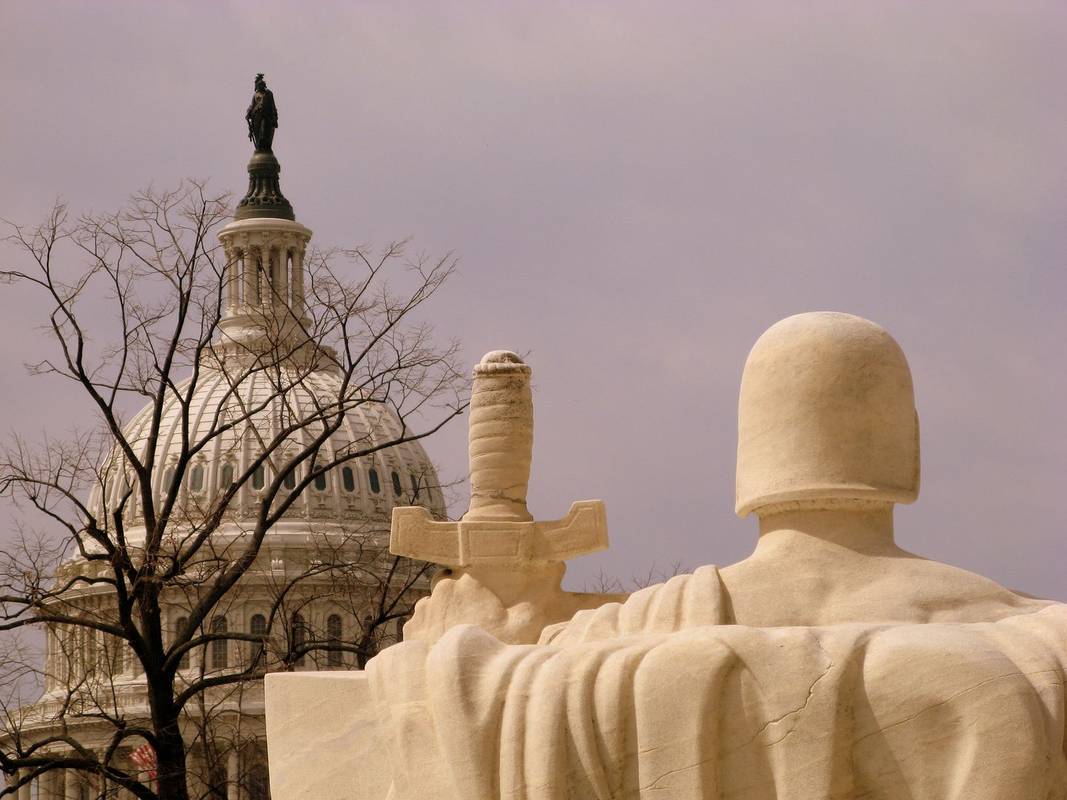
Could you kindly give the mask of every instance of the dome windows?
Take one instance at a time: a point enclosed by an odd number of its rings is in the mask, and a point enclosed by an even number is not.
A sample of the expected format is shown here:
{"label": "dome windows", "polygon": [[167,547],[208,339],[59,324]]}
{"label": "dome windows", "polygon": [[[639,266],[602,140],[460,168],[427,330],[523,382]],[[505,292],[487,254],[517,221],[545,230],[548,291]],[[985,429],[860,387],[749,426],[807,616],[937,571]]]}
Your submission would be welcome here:
{"label": "dome windows", "polygon": [[204,487],[204,483],[205,469],[203,464],[196,464],[191,471],[190,476],[190,487],[191,491],[198,493],[202,491]]}
{"label": "dome windows", "polygon": [[371,467],[368,474],[369,482],[371,491],[375,494],[380,494],[381,488],[379,476],[377,470]]}
{"label": "dome windows", "polygon": [[[188,669],[190,665],[190,650],[185,650],[181,655],[179,659],[179,669]],[[188,622],[188,617],[182,616],[177,619],[174,629],[174,635],[177,636],[179,632],[183,629]]]}
{"label": "dome windows", "polygon": [[173,481],[174,471],[174,467],[168,466],[164,471],[162,477],[160,491],[162,496],[166,496],[169,492]]}
{"label": "dome windows", "polygon": [[307,642],[308,636],[308,631],[307,624],[302,616],[299,612],[294,612],[291,618],[291,652],[294,656],[294,663],[298,666],[304,666],[306,659],[303,650]]}
{"label": "dome windows", "polygon": [[249,632],[260,639],[252,643],[251,654],[251,663],[254,667],[263,658],[266,641],[267,626],[266,617],[262,614],[254,614],[250,621]]}
{"label": "dome windows", "polygon": [[296,488],[296,472],[295,468],[285,474],[283,480],[283,484],[286,490],[291,491]]}
{"label": "dome windows", "polygon": [[326,474],[323,472],[316,475],[313,480],[313,485],[316,491],[323,492],[327,490],[328,483]]}
{"label": "dome windows", "polygon": [[398,497],[402,494],[402,487],[399,474],[394,470],[391,474],[391,479],[394,495]]}
{"label": "dome windows", "polygon": [[[336,520],[346,523],[383,522],[390,506],[411,501],[436,508],[442,504],[433,467],[418,441],[405,441],[389,446],[389,440],[399,437],[404,430],[394,411],[379,403],[361,403],[346,411],[344,423],[322,443],[322,452],[296,469],[295,485],[271,466],[276,463],[292,466],[307,443],[297,431],[275,442],[280,427],[307,417],[315,420],[322,410],[323,397],[342,397],[343,385],[331,371],[318,372],[308,381],[295,374],[280,406],[275,400],[280,383],[270,370],[255,370],[240,379],[213,371],[204,372],[194,391],[187,382],[179,385],[160,410],[149,406],[126,426],[124,436],[146,458],[148,438],[155,434],[154,464],[145,489],[159,501],[181,491],[179,508],[184,514],[221,506],[226,523],[251,520],[259,512],[258,503],[276,480],[280,495],[290,501],[305,481],[309,486],[300,501],[287,503],[283,515],[288,519],[311,517],[319,521]],[[144,512],[141,479],[130,467],[126,454],[117,450],[110,455],[98,486],[92,486],[92,515],[109,521],[120,510],[129,528],[143,526]],[[314,473],[338,456],[341,462],[325,473],[326,487],[314,483]],[[133,490],[126,498],[122,473],[130,473]],[[191,444],[206,438],[210,444],[190,453]],[[398,495],[391,477],[395,469],[402,489]],[[381,452],[364,453],[367,447]],[[264,455],[265,446],[275,452]]]}
{"label": "dome windows", "polygon": [[343,665],[343,653],[341,649],[342,631],[342,620],[339,614],[332,614],[328,616],[326,625],[327,633],[328,650],[327,657],[327,665],[331,667],[338,667]]}
{"label": "dome windows", "polygon": [[[228,661],[228,650],[229,640],[225,638],[221,638],[212,640],[210,650],[210,665],[211,669],[225,669],[229,666]],[[211,630],[212,634],[225,634],[228,630],[228,624],[226,616],[217,616],[212,619]]]}

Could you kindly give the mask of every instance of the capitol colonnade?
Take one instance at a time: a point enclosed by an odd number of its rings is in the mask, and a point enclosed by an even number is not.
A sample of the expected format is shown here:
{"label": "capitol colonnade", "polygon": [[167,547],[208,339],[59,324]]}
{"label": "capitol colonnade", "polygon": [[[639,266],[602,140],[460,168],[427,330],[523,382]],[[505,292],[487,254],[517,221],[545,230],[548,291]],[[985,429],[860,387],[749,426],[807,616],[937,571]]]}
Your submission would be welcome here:
{"label": "capitol colonnade", "polygon": [[[269,781],[265,751],[261,745],[251,745],[243,750],[232,749],[226,754],[224,768],[216,773],[213,780],[199,780],[193,790],[193,796],[216,797],[231,800],[266,800],[269,796]],[[88,776],[75,769],[49,771],[21,784],[17,789],[16,800],[91,800],[98,797],[113,798],[117,800],[132,800],[135,796],[132,792],[112,784],[98,776]],[[203,767],[204,757],[202,753],[191,752],[187,759],[189,775],[210,775]],[[127,751],[114,760],[127,768],[133,768],[132,751]],[[16,781],[22,781],[29,777],[27,771],[20,771]]]}

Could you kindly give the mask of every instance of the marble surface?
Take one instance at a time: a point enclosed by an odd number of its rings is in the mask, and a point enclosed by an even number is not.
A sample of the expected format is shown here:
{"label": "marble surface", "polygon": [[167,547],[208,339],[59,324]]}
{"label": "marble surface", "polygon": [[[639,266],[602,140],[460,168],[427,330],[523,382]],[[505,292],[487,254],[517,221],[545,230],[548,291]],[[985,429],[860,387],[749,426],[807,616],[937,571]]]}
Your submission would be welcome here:
{"label": "marble surface", "polygon": [[[347,688],[313,690],[307,676],[273,676],[266,687],[271,769],[275,800],[318,798],[597,800],[1065,800],[1067,796],[1067,606],[1015,593],[979,575],[909,553],[895,545],[893,504],[917,499],[919,484],[918,422],[908,364],[896,342],[876,324],[849,315],[822,312],[795,316],[772,327],[754,347],[743,374],[739,414],[737,512],[759,517],[759,538],[752,556],[722,569],[710,565],[625,597],[587,596],[565,614],[558,582],[563,565],[550,559],[513,559],[506,564],[452,564],[420,606],[411,638],[375,657]],[[330,782],[321,770],[357,765],[375,776],[370,787]],[[503,449],[494,452],[514,480],[527,474]],[[525,513],[525,484],[503,500]]]}

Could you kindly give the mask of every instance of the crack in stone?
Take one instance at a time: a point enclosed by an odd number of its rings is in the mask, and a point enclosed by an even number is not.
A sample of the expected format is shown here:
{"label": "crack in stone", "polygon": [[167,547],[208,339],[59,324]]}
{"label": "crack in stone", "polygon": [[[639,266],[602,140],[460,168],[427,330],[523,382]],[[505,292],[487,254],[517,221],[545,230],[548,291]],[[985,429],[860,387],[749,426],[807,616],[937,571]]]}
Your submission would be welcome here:
{"label": "crack in stone", "polygon": [[[808,693],[802,704],[774,719],[768,721],[759,728],[754,735],[744,742],[728,751],[727,754],[736,752],[749,746],[760,738],[771,726],[776,725],[791,717],[801,714],[811,702],[818,684],[828,675],[835,665],[835,661],[816,638],[815,642],[820,651],[825,655],[829,662],[825,668],[809,686]],[[779,738],[761,745],[765,747],[772,747],[782,742],[796,729],[791,728]]]}
{"label": "crack in stone", "polygon": [[[817,685],[828,675],[835,666],[835,661],[817,639],[816,644],[820,651],[825,655],[829,662],[819,675],[810,684],[806,698],[799,706],[763,724],[752,737],[736,747],[728,751],[723,755],[728,755],[743,749],[759,739],[767,729],[791,717],[802,713],[810,703],[815,693]],[[692,770],[719,759],[719,754],[715,753],[707,758],[685,766],[665,772],[652,781],[641,788],[640,792],[667,789],[658,785],[663,781],[675,774]],[[772,747],[784,741],[795,729],[791,728],[779,738],[771,742],[765,743],[763,747]],[[650,748],[647,752],[660,748]]]}
{"label": "crack in stone", "polygon": [[948,697],[921,710],[903,719],[880,728],[853,741],[854,746],[871,737],[896,727],[907,724],[922,715],[928,712],[945,705],[966,694],[994,682],[1008,678],[1017,677],[1027,677],[1050,673],[1058,673],[1059,669],[1051,668],[1031,672],[1015,671],[992,677],[957,692]]}
{"label": "crack in stone", "polygon": [[693,764],[667,771],[659,776],[650,783],[642,787],[638,792],[641,793],[648,791],[665,790],[670,791],[669,787],[663,787],[656,785],[673,775],[695,769],[714,761],[719,757],[716,754]]}

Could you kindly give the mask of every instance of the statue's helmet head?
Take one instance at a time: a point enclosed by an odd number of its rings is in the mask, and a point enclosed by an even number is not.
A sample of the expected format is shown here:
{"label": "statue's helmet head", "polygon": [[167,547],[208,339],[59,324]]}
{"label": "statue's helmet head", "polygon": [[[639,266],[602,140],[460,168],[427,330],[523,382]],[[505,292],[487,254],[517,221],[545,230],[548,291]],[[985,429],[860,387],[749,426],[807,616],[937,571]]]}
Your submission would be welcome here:
{"label": "statue's helmet head", "polygon": [[263,73],[258,73],[255,78],[254,84],[257,89],[261,89],[266,87]]}
{"label": "statue's helmet head", "polygon": [[758,514],[795,504],[816,508],[846,505],[850,502],[910,503],[917,498],[919,486],[919,434],[910,369],[900,346],[883,328],[867,320],[845,313],[819,312],[794,315],[773,325],[757,340],[745,364],[740,390],[735,512],[742,517],[754,511]]}

